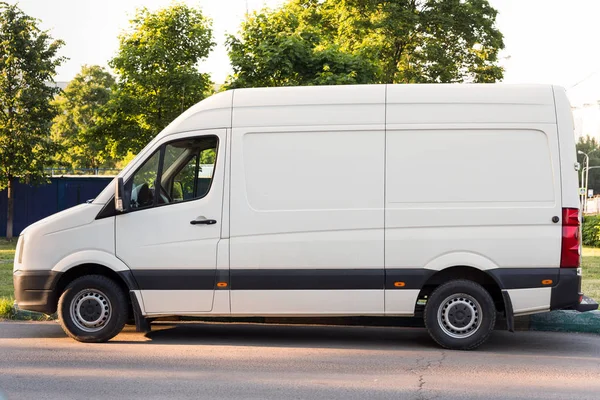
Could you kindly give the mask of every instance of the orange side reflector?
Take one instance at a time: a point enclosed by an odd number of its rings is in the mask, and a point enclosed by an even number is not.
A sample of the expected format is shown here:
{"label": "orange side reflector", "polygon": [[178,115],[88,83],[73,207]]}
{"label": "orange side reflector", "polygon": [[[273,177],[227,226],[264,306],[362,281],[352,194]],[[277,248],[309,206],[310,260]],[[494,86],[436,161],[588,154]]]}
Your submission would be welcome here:
{"label": "orange side reflector", "polygon": [[553,280],[549,279],[545,279],[547,280],[542,280],[542,284],[545,285],[551,285],[553,282]]}
{"label": "orange side reflector", "polygon": [[399,281],[398,282],[394,282],[394,286],[397,287],[404,287],[406,285],[405,282]]}
{"label": "orange side reflector", "polygon": [[217,287],[223,288],[228,286],[228,283],[226,282],[218,282],[217,285]]}

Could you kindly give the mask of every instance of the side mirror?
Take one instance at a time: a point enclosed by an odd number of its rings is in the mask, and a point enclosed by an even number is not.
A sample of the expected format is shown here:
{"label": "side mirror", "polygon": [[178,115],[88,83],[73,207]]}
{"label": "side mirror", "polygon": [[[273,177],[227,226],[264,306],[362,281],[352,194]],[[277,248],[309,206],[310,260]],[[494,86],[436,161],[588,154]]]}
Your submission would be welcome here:
{"label": "side mirror", "polygon": [[115,210],[118,212],[124,212],[125,209],[123,200],[124,192],[124,186],[123,179],[122,177],[118,177],[115,182],[115,197],[114,195],[115,203]]}

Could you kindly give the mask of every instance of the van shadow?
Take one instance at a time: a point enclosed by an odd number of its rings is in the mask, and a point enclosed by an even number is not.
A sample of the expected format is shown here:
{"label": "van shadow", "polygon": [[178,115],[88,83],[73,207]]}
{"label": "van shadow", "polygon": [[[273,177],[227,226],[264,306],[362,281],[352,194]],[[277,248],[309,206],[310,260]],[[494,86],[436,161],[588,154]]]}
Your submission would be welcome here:
{"label": "van shadow", "polygon": [[[419,351],[424,350],[440,351],[440,346],[433,341],[426,330],[422,328],[355,326],[289,325],[233,323],[195,323],[154,323],[152,327],[153,331],[145,335],[147,341],[135,343],[178,345],[217,345],[238,346],[349,349],[392,350]],[[524,331],[513,333],[502,330],[495,330],[487,342],[476,351],[504,354],[539,355],[566,355],[587,358],[598,358],[600,350],[600,336],[593,335],[579,336],[577,341],[571,337],[576,334],[544,332],[528,332]]]}
{"label": "van shadow", "polygon": [[390,349],[407,348],[438,349],[437,345],[432,341],[424,329],[379,327],[349,326],[287,325],[232,323],[194,323],[169,324],[157,323],[152,324],[152,331],[144,335],[149,341],[132,343],[183,345],[217,345],[271,347],[320,348],[333,348]]}

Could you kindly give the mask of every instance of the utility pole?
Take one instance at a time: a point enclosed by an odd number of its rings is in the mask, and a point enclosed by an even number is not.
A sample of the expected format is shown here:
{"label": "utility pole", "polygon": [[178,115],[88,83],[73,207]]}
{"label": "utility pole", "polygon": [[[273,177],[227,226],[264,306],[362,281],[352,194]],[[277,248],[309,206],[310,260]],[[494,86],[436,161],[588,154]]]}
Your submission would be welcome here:
{"label": "utility pole", "polygon": [[588,194],[589,176],[589,172],[590,168],[589,163],[589,157],[588,155],[587,162],[586,176],[585,187],[585,196],[584,209],[584,213],[587,209]]}
{"label": "utility pole", "polygon": [[585,156],[585,160],[584,165],[581,172],[581,189],[582,187],[584,193],[580,196],[581,198],[581,202],[582,212],[586,211],[585,210],[585,205],[587,197],[587,178],[588,174],[585,172],[588,170],[589,166],[589,157],[588,153],[586,153],[580,150],[578,150],[577,154],[583,155]]}

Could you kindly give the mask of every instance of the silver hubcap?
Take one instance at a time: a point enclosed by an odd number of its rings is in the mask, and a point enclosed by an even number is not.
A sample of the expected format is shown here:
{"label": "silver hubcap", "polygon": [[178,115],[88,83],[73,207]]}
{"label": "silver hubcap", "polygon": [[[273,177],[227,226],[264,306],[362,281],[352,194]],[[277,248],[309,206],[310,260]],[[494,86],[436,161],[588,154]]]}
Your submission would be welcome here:
{"label": "silver hubcap", "polygon": [[479,329],[483,315],[480,305],[472,296],[462,293],[458,294],[454,294],[446,298],[441,304],[438,310],[438,322],[440,326],[446,334],[454,338],[466,338],[472,336]]}
{"label": "silver hubcap", "polygon": [[109,300],[104,293],[96,289],[84,289],[75,296],[71,302],[70,309],[70,314],[72,320],[78,328],[86,332],[96,332],[101,330],[110,320],[112,313],[112,308]]}

